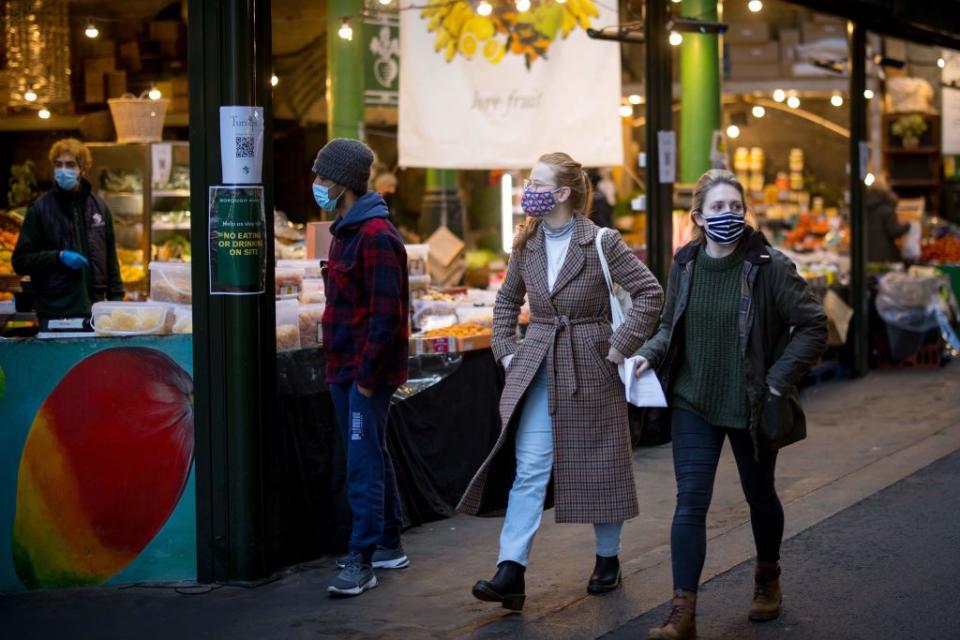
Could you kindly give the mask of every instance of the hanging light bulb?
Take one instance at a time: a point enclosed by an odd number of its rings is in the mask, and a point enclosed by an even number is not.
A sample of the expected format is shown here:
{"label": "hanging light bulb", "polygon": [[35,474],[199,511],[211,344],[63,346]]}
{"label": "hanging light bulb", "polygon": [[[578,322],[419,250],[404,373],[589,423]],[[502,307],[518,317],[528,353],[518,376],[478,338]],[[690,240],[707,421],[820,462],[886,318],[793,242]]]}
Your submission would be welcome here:
{"label": "hanging light bulb", "polygon": [[38,95],[34,90],[32,86],[28,86],[28,87],[23,96],[24,100],[28,102],[34,102],[38,99]]}
{"label": "hanging light bulb", "polygon": [[379,0],[379,3],[384,6],[389,6],[392,2],[392,0]]}
{"label": "hanging light bulb", "polygon": [[485,17],[491,15],[493,8],[491,4],[485,0],[481,0],[477,6],[476,11],[477,14]]}
{"label": "hanging light bulb", "polygon": [[873,99],[874,95],[874,92],[870,89],[866,89],[863,94],[865,99],[869,100]]}
{"label": "hanging light bulb", "polygon": [[277,75],[276,74],[272,74],[270,80],[270,82],[271,86],[276,87],[279,83],[279,79]]}
{"label": "hanging light bulb", "polygon": [[628,104],[620,106],[619,112],[622,118],[627,118],[633,116],[633,107]]}
{"label": "hanging light bulb", "polygon": [[672,31],[669,36],[669,41],[670,45],[675,46],[679,46],[683,41],[683,36],[678,32]]}
{"label": "hanging light bulb", "polygon": [[736,139],[740,134],[740,128],[736,125],[732,124],[727,127],[726,132],[727,136],[732,139]]}
{"label": "hanging light bulb", "polygon": [[937,65],[940,69],[944,69],[945,67],[945,59],[941,57],[937,59]]}
{"label": "hanging light bulb", "polygon": [[838,93],[834,93],[830,99],[830,103],[835,107],[841,107],[844,102],[843,97]]}
{"label": "hanging light bulb", "polygon": [[638,105],[642,103],[644,99],[640,95],[636,94],[631,94],[628,98],[629,103],[633,105]]}
{"label": "hanging light bulb", "polygon": [[161,92],[154,84],[148,92],[148,98],[152,100],[159,100],[162,96]]}
{"label": "hanging light bulb", "polygon": [[518,12],[522,12],[521,13],[529,11],[531,7],[531,3],[530,0],[517,0],[515,5]]}
{"label": "hanging light bulb", "polygon": [[42,107],[38,112],[39,119],[40,118],[45,120],[50,118],[51,117],[51,113],[46,107]]}
{"label": "hanging light bulb", "polygon": [[876,179],[875,175],[872,173],[867,173],[865,177],[864,176],[864,181],[865,185],[869,187],[873,185]]}
{"label": "hanging light bulb", "polygon": [[350,24],[350,19],[346,17],[342,18],[342,23],[338,31],[338,35],[341,39],[349,41],[353,40],[353,30]]}
{"label": "hanging light bulb", "polygon": [[795,96],[791,96],[787,98],[787,105],[793,109],[797,109],[800,105],[800,101],[799,97]]}
{"label": "hanging light bulb", "polygon": [[763,4],[761,0],[750,0],[747,5],[749,10],[754,13],[757,13],[761,11],[763,7]]}
{"label": "hanging light bulb", "polygon": [[557,4],[565,4],[566,2],[566,0],[556,0]]}
{"label": "hanging light bulb", "polygon": [[752,108],[752,112],[753,116],[759,119],[765,117],[765,107],[757,105]]}
{"label": "hanging light bulb", "polygon": [[778,103],[782,103],[786,98],[786,94],[784,90],[780,89],[776,89],[772,95],[774,101]]}
{"label": "hanging light bulb", "polygon": [[99,31],[95,24],[92,20],[89,20],[85,28],[84,32],[85,36],[91,39],[97,38],[99,34]]}

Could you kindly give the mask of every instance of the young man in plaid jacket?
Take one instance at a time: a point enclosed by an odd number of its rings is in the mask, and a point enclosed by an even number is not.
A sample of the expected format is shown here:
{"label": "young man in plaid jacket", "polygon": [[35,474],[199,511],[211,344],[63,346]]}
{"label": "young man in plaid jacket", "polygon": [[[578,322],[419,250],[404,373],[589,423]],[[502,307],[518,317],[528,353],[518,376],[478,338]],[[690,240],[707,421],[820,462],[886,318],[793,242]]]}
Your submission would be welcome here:
{"label": "young man in plaid jacket", "polygon": [[330,595],[355,596],[378,585],[373,568],[400,569],[410,565],[400,541],[401,514],[395,475],[385,442],[389,404],[395,389],[407,380],[409,293],[406,252],[400,235],[388,219],[389,212],[382,196],[366,189],[374,154],[365,144],[354,140],[334,139],[319,151],[313,169],[317,176],[313,185],[314,199],[323,210],[337,213],[325,276],[326,307],[323,318],[323,337],[326,362],[326,381],[331,393],[347,457],[347,491],[353,517],[349,553],[337,563],[342,569],[328,589]]}

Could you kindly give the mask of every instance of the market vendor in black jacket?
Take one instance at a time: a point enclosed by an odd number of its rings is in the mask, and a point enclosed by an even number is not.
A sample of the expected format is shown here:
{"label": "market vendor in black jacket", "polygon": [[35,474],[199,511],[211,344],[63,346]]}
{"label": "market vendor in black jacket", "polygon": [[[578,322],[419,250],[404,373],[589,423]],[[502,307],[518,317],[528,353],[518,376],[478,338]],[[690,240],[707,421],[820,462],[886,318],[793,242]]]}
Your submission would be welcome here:
{"label": "market vendor in black jacket", "polygon": [[35,296],[37,315],[42,319],[90,317],[93,302],[105,300],[123,300],[124,292],[117,255],[111,214],[103,199],[91,192],[91,185],[83,176],[91,169],[92,159],[89,149],[77,139],[69,138],[56,141],[48,154],[54,169],[54,188],[37,200],[27,211],[12,261],[16,274],[30,277]]}

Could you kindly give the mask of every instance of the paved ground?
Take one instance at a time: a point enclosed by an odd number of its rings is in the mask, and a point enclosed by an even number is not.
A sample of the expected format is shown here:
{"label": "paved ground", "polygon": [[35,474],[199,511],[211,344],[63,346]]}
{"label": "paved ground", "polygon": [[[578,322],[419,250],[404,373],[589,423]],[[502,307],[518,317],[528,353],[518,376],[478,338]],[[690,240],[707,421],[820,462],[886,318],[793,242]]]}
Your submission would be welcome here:
{"label": "paved ground", "polygon": [[[753,562],[746,562],[708,582],[701,591],[697,629],[701,640],[739,639],[778,639],[887,640],[960,637],[960,452],[953,454],[789,540],[783,550],[784,613],[777,622],[750,624],[745,614],[751,593]],[[644,639],[648,628],[659,624],[668,611],[666,604],[602,638],[606,640]]]}
{"label": "paved ground", "polygon": [[[659,606],[670,595],[669,530],[675,492],[669,446],[638,451],[635,459],[642,515],[626,525],[622,555],[625,588],[604,598],[587,597],[584,585],[594,562],[590,525],[556,525],[548,512],[531,558],[527,605],[522,615],[505,615],[501,608],[475,601],[468,592],[472,582],[493,573],[500,520],[459,517],[410,530],[404,540],[413,564],[409,570],[382,575],[381,587],[358,599],[331,601],[324,592],[335,570],[330,558],[282,574],[277,581],[255,589],[228,587],[187,596],[169,588],[105,588],[0,595],[0,625],[3,638],[196,638],[496,638],[597,638]],[[805,397],[810,437],[781,454],[777,483],[787,512],[787,536],[792,537],[960,448],[960,366],[956,363],[942,370],[878,372],[862,380],[838,382],[813,388]],[[729,449],[721,463],[708,528],[710,540],[705,581],[753,557],[747,513]]]}

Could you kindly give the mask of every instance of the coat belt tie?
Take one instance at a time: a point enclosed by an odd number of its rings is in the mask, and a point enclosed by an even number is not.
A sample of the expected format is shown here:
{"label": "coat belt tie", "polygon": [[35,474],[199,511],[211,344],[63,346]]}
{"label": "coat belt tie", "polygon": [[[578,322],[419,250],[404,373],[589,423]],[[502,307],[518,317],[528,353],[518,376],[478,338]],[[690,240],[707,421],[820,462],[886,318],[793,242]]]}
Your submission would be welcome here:
{"label": "coat belt tie", "polygon": [[548,356],[551,360],[547,363],[551,376],[552,392],[549,401],[549,415],[555,415],[557,403],[557,399],[562,391],[557,370],[557,358],[555,353],[558,348],[563,350],[563,355],[567,357],[569,362],[573,363],[573,371],[565,391],[572,396],[578,392],[579,385],[572,328],[577,325],[609,323],[609,319],[601,317],[593,317],[571,318],[565,315],[557,315],[549,318],[535,316],[531,316],[529,323],[554,327],[552,349]]}

